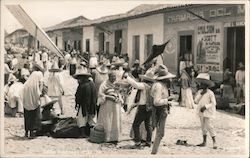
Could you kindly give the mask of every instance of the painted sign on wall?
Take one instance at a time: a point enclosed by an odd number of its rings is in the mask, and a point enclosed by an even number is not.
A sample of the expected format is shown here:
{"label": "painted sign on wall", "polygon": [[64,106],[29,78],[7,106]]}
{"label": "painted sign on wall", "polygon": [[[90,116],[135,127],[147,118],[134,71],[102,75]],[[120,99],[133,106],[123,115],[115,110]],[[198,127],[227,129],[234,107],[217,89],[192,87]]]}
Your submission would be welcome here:
{"label": "painted sign on wall", "polygon": [[[197,15],[208,20],[209,20],[216,17],[236,16],[244,15],[245,11],[245,7],[243,4],[239,4],[237,5],[219,5],[203,8],[190,9],[190,11],[191,11]],[[169,13],[165,14],[166,23],[172,23],[190,21],[199,19],[198,17],[191,14],[185,11],[181,11],[177,12]]]}
{"label": "painted sign on wall", "polygon": [[204,65],[208,66],[208,64],[211,68],[210,71],[219,71],[220,69],[220,55],[221,57],[223,47],[222,46],[222,24],[220,23],[212,23],[214,24],[209,24],[201,25],[197,26],[197,50],[196,63],[201,66]]}

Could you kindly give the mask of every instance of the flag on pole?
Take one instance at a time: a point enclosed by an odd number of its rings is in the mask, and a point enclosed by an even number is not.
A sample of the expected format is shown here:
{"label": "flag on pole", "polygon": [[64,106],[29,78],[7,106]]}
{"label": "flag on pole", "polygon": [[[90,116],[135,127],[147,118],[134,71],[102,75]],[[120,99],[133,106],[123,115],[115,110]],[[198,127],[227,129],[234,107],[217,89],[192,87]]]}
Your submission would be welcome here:
{"label": "flag on pole", "polygon": [[166,46],[170,41],[170,38],[167,42],[161,45],[153,45],[152,48],[152,53],[151,53],[143,64],[143,65],[149,62],[153,59],[159,55],[161,55],[163,53]]}

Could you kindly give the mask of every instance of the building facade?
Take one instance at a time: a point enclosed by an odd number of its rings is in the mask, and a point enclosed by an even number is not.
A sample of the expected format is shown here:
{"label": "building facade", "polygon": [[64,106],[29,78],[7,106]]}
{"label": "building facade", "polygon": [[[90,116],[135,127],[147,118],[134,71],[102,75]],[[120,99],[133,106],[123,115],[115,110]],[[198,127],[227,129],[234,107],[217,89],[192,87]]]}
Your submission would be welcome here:
{"label": "building facade", "polygon": [[[171,38],[171,43],[166,46],[164,56],[168,67],[174,71],[178,72],[180,58],[183,58],[193,64],[200,68],[206,67],[211,75],[213,79],[222,80],[224,69],[229,68],[234,74],[236,70],[239,62],[245,63],[245,26],[244,28],[245,18],[244,14],[245,10],[244,5],[226,4],[221,5],[194,5],[187,8],[180,9],[173,11],[166,12],[164,16],[164,42]],[[199,17],[194,15],[189,12],[190,11],[201,17]]]}

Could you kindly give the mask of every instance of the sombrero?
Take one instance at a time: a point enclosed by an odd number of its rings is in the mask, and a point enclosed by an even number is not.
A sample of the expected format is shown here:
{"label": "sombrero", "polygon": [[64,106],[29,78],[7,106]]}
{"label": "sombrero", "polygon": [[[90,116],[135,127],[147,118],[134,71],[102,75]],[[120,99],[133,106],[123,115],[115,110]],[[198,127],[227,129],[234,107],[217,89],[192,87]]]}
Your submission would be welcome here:
{"label": "sombrero", "polygon": [[58,100],[59,99],[54,99],[52,100],[41,106],[41,108],[42,106],[44,110],[50,109],[54,106],[52,105],[55,104]]}
{"label": "sombrero", "polygon": [[79,64],[85,67],[87,66],[87,63],[84,61],[83,61]]}
{"label": "sombrero", "polygon": [[141,79],[153,82],[155,82],[155,81],[157,77],[157,75],[156,77],[153,71],[148,71],[144,74],[146,75],[139,75],[139,79],[140,77]]}
{"label": "sombrero", "polygon": [[168,79],[176,77],[177,76],[171,73],[166,69],[159,69],[158,72],[158,78],[157,76],[156,80],[161,80]]}
{"label": "sombrero", "polygon": [[111,66],[111,64],[109,60],[107,59],[104,63],[104,65],[108,67],[109,66]]}
{"label": "sombrero", "polygon": [[113,58],[111,65],[118,66],[122,66],[125,62],[125,60],[124,59],[120,59],[118,56],[117,58]]}
{"label": "sombrero", "polygon": [[33,65],[33,67],[35,67],[39,69],[40,71],[44,72],[44,70],[43,63],[41,62],[34,62]]}
{"label": "sombrero", "polygon": [[57,63],[58,62],[54,62],[54,63],[51,67],[51,69],[49,69],[49,72],[59,72],[63,70],[59,69],[59,67]]}
{"label": "sombrero", "polygon": [[87,72],[82,69],[79,71],[79,72],[72,76],[77,79],[78,78],[81,76],[85,76],[89,77],[93,76],[91,74]]}
{"label": "sombrero", "polygon": [[215,85],[213,81],[210,80],[210,75],[207,73],[202,73],[198,74],[198,76],[196,77],[196,81],[200,83],[202,83],[208,85],[209,87],[213,87]]}
{"label": "sombrero", "polygon": [[[106,66],[104,65],[97,67],[96,70],[101,73],[104,74],[108,73],[108,70]],[[105,69],[102,69],[103,68]]]}

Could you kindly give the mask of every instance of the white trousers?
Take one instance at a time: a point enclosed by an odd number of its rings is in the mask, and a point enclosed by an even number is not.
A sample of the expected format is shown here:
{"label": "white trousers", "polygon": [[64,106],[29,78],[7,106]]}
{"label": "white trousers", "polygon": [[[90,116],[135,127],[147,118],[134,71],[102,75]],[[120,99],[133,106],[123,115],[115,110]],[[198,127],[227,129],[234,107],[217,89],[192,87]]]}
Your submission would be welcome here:
{"label": "white trousers", "polygon": [[200,120],[201,124],[202,132],[203,135],[207,135],[207,132],[209,132],[210,136],[213,137],[215,136],[215,133],[212,120],[211,118],[200,116]]}
{"label": "white trousers", "polygon": [[81,107],[80,107],[78,115],[76,117],[77,124],[79,128],[80,128],[87,125],[87,122],[90,126],[94,126],[96,124],[96,120],[95,115],[87,115],[83,117]]}

